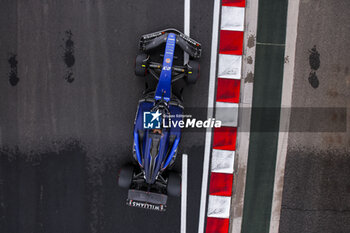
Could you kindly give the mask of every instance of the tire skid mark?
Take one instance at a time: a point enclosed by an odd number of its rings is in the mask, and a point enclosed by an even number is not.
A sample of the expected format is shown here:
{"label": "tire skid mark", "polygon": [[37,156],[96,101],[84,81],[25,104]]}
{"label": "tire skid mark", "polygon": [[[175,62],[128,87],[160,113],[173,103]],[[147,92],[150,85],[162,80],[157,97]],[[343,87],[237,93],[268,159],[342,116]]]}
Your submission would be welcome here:
{"label": "tire skid mark", "polygon": [[310,84],[314,89],[318,88],[319,84],[319,80],[317,76],[316,72],[320,67],[320,55],[318,51],[316,50],[316,46],[315,44],[311,50],[309,50],[310,55],[309,56],[309,63],[311,70],[309,74],[308,80]]}
{"label": "tire skid mark", "polygon": [[65,38],[62,40],[66,41],[64,43],[63,49],[64,49],[63,59],[67,69],[66,73],[64,77],[65,79],[68,83],[72,83],[75,80],[73,71],[73,67],[75,63],[74,49],[75,49],[74,41],[72,40],[73,34],[70,29],[65,31]]}
{"label": "tire skid mark", "polygon": [[8,62],[10,65],[10,71],[8,75],[9,75],[9,82],[12,86],[16,86],[18,84],[19,80],[17,70],[17,66],[18,62],[16,58],[17,56],[17,54],[11,54],[11,55],[8,60]]}

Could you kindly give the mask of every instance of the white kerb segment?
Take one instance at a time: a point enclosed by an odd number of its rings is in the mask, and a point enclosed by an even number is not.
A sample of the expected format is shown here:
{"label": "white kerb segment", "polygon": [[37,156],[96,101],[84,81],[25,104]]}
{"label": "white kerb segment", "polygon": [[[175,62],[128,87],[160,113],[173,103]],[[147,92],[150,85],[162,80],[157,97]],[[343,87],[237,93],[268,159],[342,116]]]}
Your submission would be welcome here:
{"label": "white kerb segment", "polygon": [[208,217],[223,218],[229,218],[230,211],[231,197],[221,196],[217,196],[211,195],[209,196],[208,211],[207,215]]}
{"label": "white kerb segment", "polygon": [[221,18],[221,30],[244,31],[244,24],[245,8],[239,7],[234,7],[224,6],[222,7]]}
{"label": "white kerb segment", "polygon": [[237,79],[241,79],[241,78],[242,56],[233,55],[219,54],[218,76],[218,77],[222,78]]}
{"label": "white kerb segment", "polygon": [[216,120],[220,120],[222,122],[222,126],[224,126],[237,127],[238,121],[238,112],[239,104],[235,103],[217,102],[216,103],[216,113],[215,118]]}
{"label": "white kerb segment", "polygon": [[233,174],[234,170],[234,165],[235,151],[221,150],[213,149],[212,154],[211,168],[211,172],[222,173]]}

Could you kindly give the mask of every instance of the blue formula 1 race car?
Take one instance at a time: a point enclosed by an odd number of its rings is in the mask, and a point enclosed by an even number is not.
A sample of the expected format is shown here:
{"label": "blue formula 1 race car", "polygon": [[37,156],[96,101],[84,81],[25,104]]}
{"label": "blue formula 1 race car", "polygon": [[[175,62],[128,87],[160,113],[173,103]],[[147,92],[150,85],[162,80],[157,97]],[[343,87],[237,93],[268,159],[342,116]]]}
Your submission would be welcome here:
{"label": "blue formula 1 race car", "polygon": [[[165,121],[182,121],[183,108],[182,97],[174,93],[174,83],[180,80],[184,80],[188,83],[195,83],[199,75],[199,63],[193,59],[199,59],[201,55],[201,45],[196,41],[192,39],[175,29],[168,29],[166,30],[144,35],[140,38],[140,47],[141,53],[136,57],[135,68],[135,74],[138,76],[146,76],[147,72],[151,74],[156,82],[155,88],[145,92],[142,98],[139,102],[135,120],[133,134],[134,138],[133,151],[133,157],[135,161],[135,165],[123,166],[119,173],[118,180],[118,186],[128,189],[127,205],[137,207],[161,211],[165,211],[168,197],[168,195],[176,196],[180,196],[181,192],[181,176],[177,173],[171,170],[176,157],[181,136],[181,129],[178,125],[175,127],[170,124],[166,126]],[[177,58],[182,56],[185,51],[189,56],[189,61],[184,64],[183,60]],[[158,56],[163,62],[156,62]],[[177,57],[176,53],[182,55]]]}

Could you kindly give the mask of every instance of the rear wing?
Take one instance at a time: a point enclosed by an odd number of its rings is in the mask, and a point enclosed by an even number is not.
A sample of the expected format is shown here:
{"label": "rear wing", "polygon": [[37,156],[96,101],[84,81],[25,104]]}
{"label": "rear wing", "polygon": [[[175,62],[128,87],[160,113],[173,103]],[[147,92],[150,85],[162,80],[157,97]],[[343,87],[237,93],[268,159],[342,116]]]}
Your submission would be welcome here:
{"label": "rear wing", "polygon": [[128,206],[141,208],[159,211],[166,211],[167,195],[158,193],[142,191],[143,190],[129,189],[128,194],[128,198],[126,203]]}
{"label": "rear wing", "polygon": [[139,44],[140,50],[146,52],[156,48],[165,43],[166,43],[168,33],[174,33],[176,36],[176,45],[177,45],[184,51],[194,58],[200,58],[201,54],[201,44],[188,36],[175,29],[170,28],[172,29],[167,29],[160,31],[148,34],[141,36],[141,38]]}

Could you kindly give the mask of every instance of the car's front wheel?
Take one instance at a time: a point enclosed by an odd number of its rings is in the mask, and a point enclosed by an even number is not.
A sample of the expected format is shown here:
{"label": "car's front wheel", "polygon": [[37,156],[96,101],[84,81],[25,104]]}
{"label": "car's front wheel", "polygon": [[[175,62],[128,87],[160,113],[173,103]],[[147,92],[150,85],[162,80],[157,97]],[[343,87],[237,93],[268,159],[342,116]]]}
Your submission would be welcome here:
{"label": "car's front wheel", "polygon": [[145,76],[147,72],[147,63],[148,55],[143,53],[138,55],[137,56],[135,62],[135,74],[138,76]]}
{"label": "car's front wheel", "polygon": [[187,77],[186,79],[187,83],[192,84],[196,83],[197,79],[198,80],[200,72],[200,66],[199,62],[191,60],[188,63],[188,70]]}

